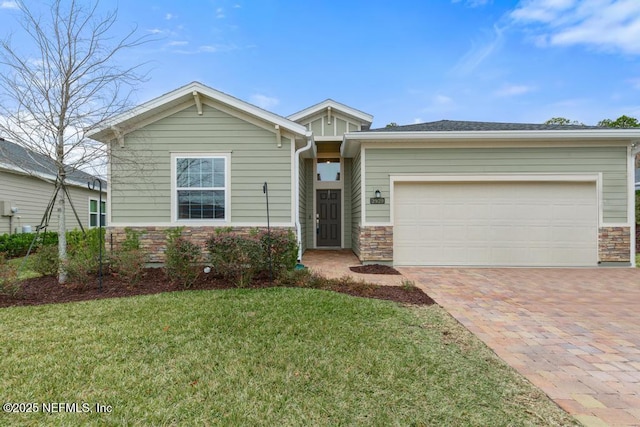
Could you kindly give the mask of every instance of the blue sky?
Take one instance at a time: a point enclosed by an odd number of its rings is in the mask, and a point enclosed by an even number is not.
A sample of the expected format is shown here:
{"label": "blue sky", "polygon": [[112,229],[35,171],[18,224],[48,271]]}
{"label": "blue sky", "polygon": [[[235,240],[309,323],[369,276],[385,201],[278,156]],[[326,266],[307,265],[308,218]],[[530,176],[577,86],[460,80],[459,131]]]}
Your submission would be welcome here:
{"label": "blue sky", "polygon": [[[624,114],[640,118],[640,0],[399,0],[391,1],[214,0],[102,1],[101,11],[118,7],[120,32],[137,25],[139,33],[152,35],[155,40],[119,59],[123,62],[149,61],[149,81],[139,87],[135,98],[141,103],[195,80],[284,116],[329,98],[374,115],[374,128],[393,122],[404,124],[445,119],[539,123],[557,115],[589,124]],[[0,36],[19,31],[13,2],[0,0]],[[42,1],[25,1],[39,8]]]}

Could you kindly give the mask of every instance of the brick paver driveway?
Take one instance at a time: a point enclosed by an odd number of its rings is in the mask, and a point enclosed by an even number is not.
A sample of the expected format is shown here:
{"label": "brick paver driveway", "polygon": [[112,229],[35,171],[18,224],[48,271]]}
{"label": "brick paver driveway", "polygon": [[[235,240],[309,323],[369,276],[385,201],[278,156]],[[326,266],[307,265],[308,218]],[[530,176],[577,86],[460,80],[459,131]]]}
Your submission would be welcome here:
{"label": "brick paver driveway", "polygon": [[614,425],[640,425],[640,269],[605,268],[595,269],[490,269],[422,268],[398,268],[407,279],[412,280],[508,363],[550,396],[553,400],[587,426]]}

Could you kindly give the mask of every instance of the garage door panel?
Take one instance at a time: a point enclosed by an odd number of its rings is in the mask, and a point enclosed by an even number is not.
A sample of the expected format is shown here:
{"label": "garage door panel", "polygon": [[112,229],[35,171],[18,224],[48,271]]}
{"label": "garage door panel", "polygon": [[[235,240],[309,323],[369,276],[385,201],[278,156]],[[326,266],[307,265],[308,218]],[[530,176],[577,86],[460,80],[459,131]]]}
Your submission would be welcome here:
{"label": "garage door panel", "polygon": [[439,183],[396,183],[394,190],[394,262],[398,265],[577,266],[592,266],[597,264],[597,201],[595,183],[573,182],[527,182]]}

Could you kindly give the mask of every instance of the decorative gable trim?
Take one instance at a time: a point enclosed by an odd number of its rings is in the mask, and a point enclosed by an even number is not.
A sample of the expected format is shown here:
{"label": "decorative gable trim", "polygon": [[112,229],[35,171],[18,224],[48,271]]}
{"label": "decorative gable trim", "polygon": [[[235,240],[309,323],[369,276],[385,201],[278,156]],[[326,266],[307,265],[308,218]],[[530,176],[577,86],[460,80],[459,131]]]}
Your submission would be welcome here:
{"label": "decorative gable trim", "polygon": [[226,107],[230,111],[234,111],[235,115],[242,114],[246,117],[251,117],[259,121],[275,133],[274,125],[278,125],[282,131],[287,131],[302,140],[311,137],[311,133],[303,126],[276,114],[267,111],[248,103],[197,82],[189,84],[145,103],[131,110],[103,123],[96,129],[88,132],[87,137],[103,142],[108,142],[117,138],[112,129],[114,125],[124,134],[156,120],[156,117],[166,117],[168,111],[174,112],[195,104],[200,115],[202,104],[213,103],[218,108]]}

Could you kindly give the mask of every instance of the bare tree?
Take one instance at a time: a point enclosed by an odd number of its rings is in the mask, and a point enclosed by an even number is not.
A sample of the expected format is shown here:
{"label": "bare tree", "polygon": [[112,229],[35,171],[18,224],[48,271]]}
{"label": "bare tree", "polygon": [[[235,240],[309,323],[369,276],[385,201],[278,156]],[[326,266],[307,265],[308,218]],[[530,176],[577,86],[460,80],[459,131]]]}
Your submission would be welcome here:
{"label": "bare tree", "polygon": [[99,161],[106,161],[105,147],[88,139],[85,135],[101,122],[114,115],[121,113],[131,106],[129,100],[134,86],[145,79],[140,71],[142,64],[127,66],[118,63],[119,55],[148,41],[146,37],[136,35],[136,28],[123,35],[113,35],[117,14],[117,9],[101,15],[97,3],[72,0],[54,0],[48,9],[49,13],[41,17],[22,0],[18,0],[20,24],[28,43],[14,44],[11,37],[0,42],[0,130],[4,136],[32,151],[46,156],[54,161],[57,169],[54,186],[59,212],[58,228],[60,268],[58,276],[60,284],[66,281],[65,193],[64,188],[70,170],[85,168]]}

